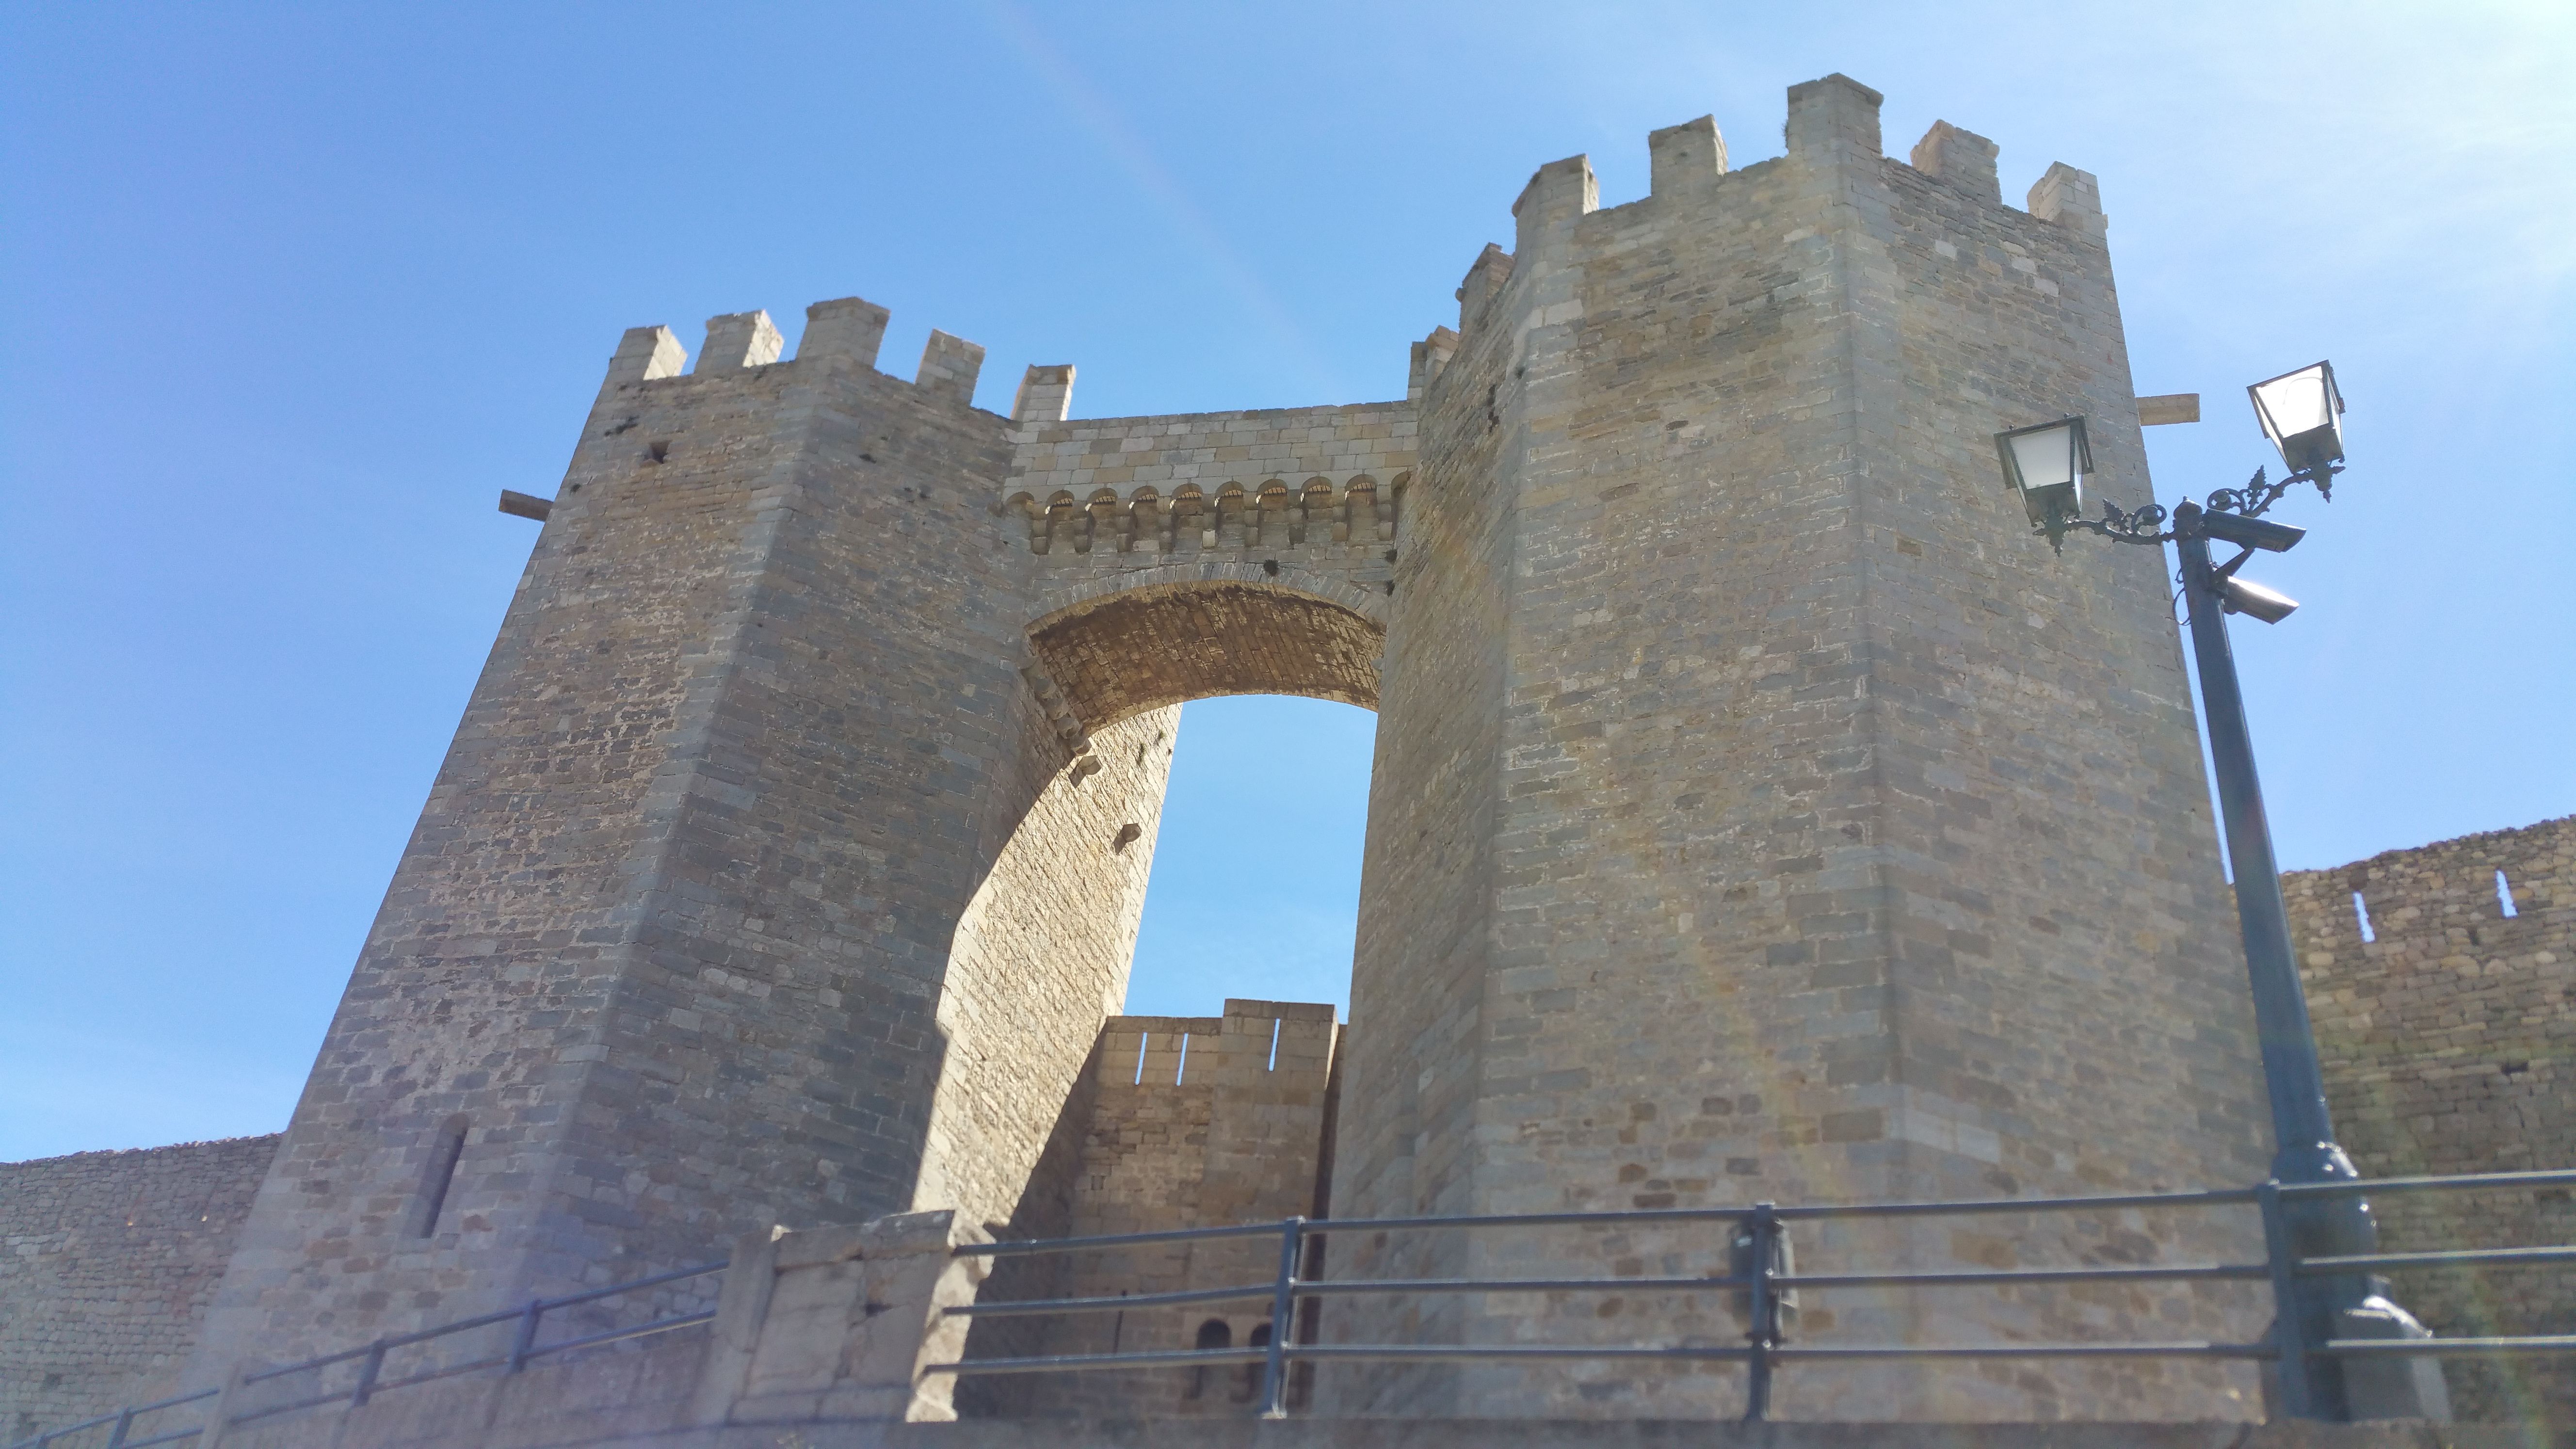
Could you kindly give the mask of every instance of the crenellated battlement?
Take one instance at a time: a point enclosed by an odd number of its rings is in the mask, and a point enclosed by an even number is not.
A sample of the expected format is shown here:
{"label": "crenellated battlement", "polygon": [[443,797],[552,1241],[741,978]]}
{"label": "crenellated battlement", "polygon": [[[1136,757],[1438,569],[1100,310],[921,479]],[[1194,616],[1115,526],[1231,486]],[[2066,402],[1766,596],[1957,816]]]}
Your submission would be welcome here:
{"label": "crenellated battlement", "polygon": [[[1788,155],[1735,171],[1712,115],[1649,132],[1650,191],[1647,197],[1605,208],[1587,156],[1568,157],[1539,167],[1510,209],[1516,226],[1513,250],[1489,243],[1473,261],[1455,294],[1459,305],[1458,334],[1470,334],[1508,310],[1516,332],[1572,322],[1581,316],[1581,303],[1559,289],[1537,297],[1534,277],[1595,250],[1576,236],[1596,226],[1669,226],[1673,215],[1699,208],[1701,225],[1738,225],[1767,210],[1785,216],[1789,208],[1813,206],[1815,193],[1795,189],[1768,195],[1756,189],[1762,174],[1780,165],[1869,179],[1899,167],[1939,183],[1946,192],[1990,208],[2002,217],[2055,224],[2098,245],[2106,227],[2093,175],[2056,162],[2030,190],[2023,212],[2004,207],[1997,180],[1997,143],[1945,121],[1936,121],[1902,163],[1881,152],[1880,93],[1838,74],[1790,88],[1785,134]],[[1520,296],[1517,305],[1496,310],[1507,292]],[[1789,226],[1783,234],[1794,243],[1801,229]],[[1622,249],[1635,241],[1624,237],[1609,244]]]}
{"label": "crenellated battlement", "polygon": [[[856,296],[816,302],[807,308],[807,325],[795,357],[784,358],[784,337],[764,309],[709,317],[704,340],[692,369],[686,350],[669,327],[658,325],[628,329],[611,360],[603,386],[603,396],[636,384],[739,377],[742,373],[786,365],[839,361],[875,368],[890,315],[888,309]],[[970,405],[984,358],[983,347],[934,328],[910,385],[957,405]]]}
{"label": "crenellated battlement", "polygon": [[1218,1017],[1111,1016],[1102,1025],[1096,1072],[1099,1084],[1153,1091],[1169,1088],[1249,1088],[1267,1085],[1283,1091],[1321,1091],[1329,1074],[1336,1014],[1332,1005],[1228,999]]}

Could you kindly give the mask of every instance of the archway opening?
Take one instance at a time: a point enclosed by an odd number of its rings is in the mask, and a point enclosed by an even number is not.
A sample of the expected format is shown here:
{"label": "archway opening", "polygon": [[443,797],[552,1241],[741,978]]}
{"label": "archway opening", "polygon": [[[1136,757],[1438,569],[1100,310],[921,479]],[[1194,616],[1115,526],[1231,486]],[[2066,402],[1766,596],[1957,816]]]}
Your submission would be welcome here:
{"label": "archway opening", "polygon": [[1260,695],[1203,699],[1184,706],[1124,1007],[1127,1014],[1172,1017],[1212,1016],[1228,998],[1330,1003],[1346,1021],[1375,722],[1370,710],[1328,700]]}
{"label": "archway opening", "polygon": [[1033,669],[1055,707],[1056,726],[1074,748],[1143,714],[1183,706],[1169,729],[1174,745],[1125,1006],[1130,1015],[1196,1017],[1218,1012],[1227,998],[1329,1003],[1346,1015],[1384,626],[1383,595],[1271,561],[1152,570],[1112,580],[1061,604],[1029,630]]}
{"label": "archway opening", "polygon": [[[1029,691],[1022,702],[1030,800],[958,930],[939,1011],[961,1069],[942,1081],[946,1115],[995,1140],[989,1123],[1036,1125],[1021,1103],[1055,1100],[1054,1073],[1071,1080],[1052,1125],[1024,1139],[1025,1187],[1001,1229],[1006,1236],[1094,1236],[1323,1213],[1328,1200],[1341,1019],[1347,1015],[1385,619],[1384,592],[1259,558],[1120,570],[1074,584],[1027,630]],[[1231,1239],[1083,1256],[1039,1277],[996,1274],[987,1296],[1127,1295],[1258,1279],[1267,1247]],[[970,1353],[1099,1352],[1116,1345],[1188,1348],[1206,1319],[1160,1305],[1090,1322],[977,1331]],[[1161,1371],[1150,1394],[1181,1412],[1238,1412],[1239,1375]],[[1057,1386],[1037,1384],[970,1393],[976,1413],[1041,1411]],[[1009,1166],[987,1149],[924,1173],[925,1193]]]}

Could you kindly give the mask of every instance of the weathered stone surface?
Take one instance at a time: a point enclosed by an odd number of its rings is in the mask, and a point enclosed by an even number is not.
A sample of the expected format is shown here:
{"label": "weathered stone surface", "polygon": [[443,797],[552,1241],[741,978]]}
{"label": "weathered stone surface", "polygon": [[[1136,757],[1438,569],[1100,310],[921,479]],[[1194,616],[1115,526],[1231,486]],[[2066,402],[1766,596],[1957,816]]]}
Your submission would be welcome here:
{"label": "weathered stone surface", "polygon": [[[2576,1164],[2576,816],[2395,851],[2337,868],[2286,874],[2283,883],[2340,1140],[2366,1177],[2554,1169]],[[2401,1275],[2393,1295],[2440,1336],[2576,1333],[2576,1276],[2562,1267]],[[2373,1200],[2385,1248],[2402,1251],[2576,1243],[2576,1192],[2384,1195]],[[2576,1362],[2536,1358],[2446,1365],[2456,1414],[2468,1420],[2534,1420],[2576,1427]],[[2506,917],[2499,874],[2517,912]],[[2362,938],[2365,911],[2375,940]]]}
{"label": "weathered stone surface", "polygon": [[[1009,1219],[1104,1016],[1121,1000],[1176,719],[1150,710],[1099,732],[1092,771],[1077,776],[1021,676],[1034,605],[1026,549],[1007,547],[988,508],[1010,465],[1006,422],[963,401],[970,345],[933,338],[931,387],[890,379],[859,361],[880,312],[859,304],[826,308],[825,353],[683,375],[667,333],[639,328],[619,353],[213,1313],[202,1378],[244,1351],[283,1359],[548,1294],[715,1258],[738,1232],[950,1205],[985,1223]],[[436,1168],[438,1133],[462,1120],[464,1145],[428,1236],[404,1234]]]}
{"label": "weathered stone surface", "polygon": [[681,1416],[707,1351],[704,1336],[679,1333],[636,1351],[541,1362],[521,1375],[468,1377],[379,1397],[362,1408],[328,1407],[235,1429],[222,1439],[222,1449],[779,1449],[1210,1449],[2525,1449],[2532,1442],[2518,1430],[2488,1426],[2183,1423],[1745,1424],[1709,1420],[1377,1419],[1142,1417],[916,1422],[838,1414],[791,1423],[747,1422],[724,1426],[693,1426]]}
{"label": "weathered stone surface", "polygon": [[256,1191],[280,1140],[274,1135],[131,1151],[97,1152],[0,1165],[0,1434],[8,1441],[172,1393]]}
{"label": "weathered stone surface", "polygon": [[[1074,1236],[1140,1233],[1326,1216],[1335,1048],[1340,1036],[1331,1005],[1229,999],[1217,1018],[1111,1017],[1103,1027],[1088,1090],[1079,1166],[1072,1175],[1070,1226]],[[1116,1296],[1267,1283],[1276,1273],[1281,1243],[1274,1234],[1092,1250],[1071,1258],[1006,1261],[986,1290],[986,1298]],[[1212,1367],[977,1380],[960,1396],[967,1413],[1233,1416],[1253,1401],[1258,1369]],[[969,1354],[979,1357],[1245,1346],[1268,1339],[1272,1303],[1258,1297],[1180,1307],[1043,1320],[991,1318],[977,1331]],[[1319,1246],[1303,1271],[1319,1274],[1325,1265]],[[1310,1307],[1301,1324],[1310,1342],[1316,1317]],[[1301,1403],[1310,1374],[1294,1378]]]}
{"label": "weathered stone surface", "polygon": [[[1995,477],[1994,431],[2075,412],[2097,420],[2101,492],[2128,505],[2149,498],[2108,258],[2068,170],[2042,219],[1883,157],[1874,92],[1836,76],[1791,90],[1788,156],[1603,210],[1581,158],[1541,167],[1521,198],[1509,264],[1489,250],[1461,289],[1460,344],[1426,392],[1388,636],[1334,1208],[1361,1216],[2028,1194],[2251,1180],[2264,1159],[2243,983],[2160,566],[2142,550],[2050,554]],[[2242,1417],[2257,1411],[2246,1375],[2132,1363],[1867,1371],[1788,1387],[1782,1408],[1801,1417]],[[1846,1292],[1807,1307],[1811,1342],[2252,1334],[2251,1299],[2221,1294],[1914,1298]],[[1732,1341],[1743,1331],[1711,1296],[1515,1297],[1332,1307],[1326,1337]],[[1726,1376],[1604,1366],[1550,1371],[1443,1369],[1384,1374],[1341,1400],[1351,1410],[1647,1416],[1727,1412]],[[1825,1230],[1800,1260],[1915,1265],[2096,1262],[2113,1240],[2144,1262],[2227,1258],[2252,1247],[2246,1221],[2093,1222],[2060,1219],[1916,1232]],[[1335,1260],[1354,1274],[1714,1273],[1723,1263],[1717,1234],[1561,1232],[1430,1236]]]}
{"label": "weathered stone surface", "polygon": [[[739,1236],[939,1208],[1007,1237],[1331,1209],[1344,1217],[2025,1195],[2250,1182],[2268,1156],[2238,952],[2161,567],[2146,550],[2047,551],[1995,477],[1994,431],[2072,412],[2091,418],[2102,494],[2129,506],[2150,498],[2095,178],[2052,165],[2020,211],[2001,204],[1987,142],[1943,125],[1909,167],[1882,155],[1877,93],[1838,75],[1791,89],[1787,156],[1735,171],[1705,118],[1654,134],[1652,195],[1605,210],[1582,157],[1543,166],[1458,290],[1459,320],[1415,344],[1406,400],[1335,407],[1073,421],[1071,366],[1032,369],[1008,419],[971,406],[982,349],[935,331],[911,383],[875,370],[885,311],[855,298],[817,304],[793,361],[759,312],[717,318],[696,372],[664,328],[628,332],[212,1310],[194,1378],[717,1257]],[[1349,1042],[1312,1010],[1264,1005],[1211,1021],[1221,1069],[1204,1084],[1121,1082],[1102,1024],[1121,1003],[1182,701],[1242,690],[1315,694],[1379,709]],[[2250,1374],[2200,1363],[2117,1361],[1856,1368],[1784,1382],[1784,1415],[1836,1419],[2244,1419],[2257,1411]],[[1804,1341],[2254,1337],[2266,1316],[2254,1289],[1813,1295]],[[1600,1366],[1346,1371],[1316,1384],[1317,1406],[1356,1414],[1705,1419],[1738,1411],[1731,1373]],[[1801,1262],[1915,1267],[2229,1261],[2255,1251],[2250,1219],[2125,1214],[1815,1230]],[[1724,1295],[1494,1295],[1337,1302],[1319,1330],[1343,1341],[1736,1341]],[[1723,1234],[1650,1227],[1354,1236],[1329,1244],[1335,1276],[1699,1275],[1723,1268]],[[1301,1047],[1252,1085],[1226,1085],[1261,1020]],[[1213,1251],[1119,1267],[1133,1281],[1207,1282]],[[579,1322],[699,1304],[687,1284]],[[647,1423],[642,1380],[604,1423]]]}

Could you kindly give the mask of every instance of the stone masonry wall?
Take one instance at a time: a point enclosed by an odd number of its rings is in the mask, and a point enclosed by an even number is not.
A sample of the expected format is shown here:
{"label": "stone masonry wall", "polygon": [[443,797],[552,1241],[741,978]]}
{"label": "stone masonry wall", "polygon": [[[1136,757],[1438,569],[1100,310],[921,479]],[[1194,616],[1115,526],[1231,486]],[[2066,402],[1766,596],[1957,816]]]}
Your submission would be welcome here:
{"label": "stone masonry wall", "polygon": [[[764,313],[713,318],[695,372],[665,328],[627,334],[214,1303],[193,1374],[211,1382],[240,1354],[282,1358],[710,1257],[737,1234],[936,1206],[1030,1233],[1114,1219],[1080,1167],[1094,1124],[1131,1122],[1097,1025],[1123,991],[1180,701],[1213,693],[1289,690],[1381,709],[1352,993],[1358,1016],[1333,1203],[1354,1216],[2093,1191],[2249,1180],[2265,1148],[2241,972],[2163,579],[2144,550],[2048,551],[1995,477],[1993,431],[2077,411],[2092,419],[2100,492],[2129,505],[2151,496],[2094,178],[2060,164],[2009,208],[1987,142],[1944,123],[1902,162],[1882,153],[1876,92],[1838,75],[1790,90],[1786,156],[1733,172],[1707,118],[1654,133],[1650,196],[1604,209],[1582,157],[1543,166],[1458,292],[1460,326],[1422,341],[1403,403],[1068,423],[1070,368],[1033,369],[1008,419],[972,406],[981,349],[936,331],[909,382],[875,368],[886,313],[856,298],[817,304],[793,361]],[[1850,1418],[2244,1417],[2251,1378],[2202,1364],[1879,1367],[1785,1386],[1784,1413]],[[1807,1306],[1811,1339],[2248,1335],[2244,1294],[1847,1294]],[[1808,1261],[1916,1267],[2210,1260],[2246,1250],[2249,1223],[2114,1215],[1977,1228],[1819,1229]],[[1703,1417],[1734,1412],[1729,1374],[1603,1364],[1526,1372],[1438,1367],[1347,1375],[1338,1402],[1370,1411]],[[1738,1334],[1719,1299],[1684,1294],[1339,1304],[1327,1333],[1424,1341]],[[1703,1274],[1720,1266],[1710,1235],[1554,1231],[1334,1244],[1337,1272]],[[1208,1157],[1181,1213],[1265,1212],[1297,1196],[1295,1164]],[[1231,1143],[1230,1101],[1284,1142],[1320,1138],[1320,1103],[1271,1100],[1268,1080],[1234,1097],[1211,1081],[1204,1138]],[[1186,1142],[1198,1107],[1162,1102]]]}
{"label": "stone masonry wall", "polygon": [[[2094,418],[2102,493],[2131,505],[2150,497],[2099,205],[2085,174],[2057,166],[2023,209],[2006,207],[1966,146],[1935,147],[1934,176],[1881,153],[1876,93],[1833,76],[1791,89],[1787,156],[1732,172],[1706,119],[1654,134],[1651,196],[1605,208],[1581,157],[1542,166],[1515,206],[1515,249],[1481,257],[1461,288],[1460,347],[1421,397],[1423,448],[1394,595],[1358,959],[1339,1212],[1506,1212],[2080,1192],[2251,1180],[2262,1163],[2259,1079],[2177,642],[2156,561],[2139,551],[2053,555],[1996,476],[1994,431],[2076,411]],[[2190,1365],[2072,1364],[1866,1369],[1785,1381],[1783,1414],[1851,1418],[2245,1417],[2258,1411],[2251,1375]],[[2251,1296],[2219,1291],[2109,1299],[2069,1293],[1817,1294],[1802,1330],[1811,1342],[2255,1333]],[[1859,1267],[2202,1260],[2249,1244],[2252,1221],[2114,1216],[1914,1231],[1826,1227],[1800,1243],[1801,1261]],[[1351,1376],[1351,1408],[1652,1416],[1733,1412],[1734,1374],[1606,1364]],[[1716,1295],[1655,1294],[1331,1305],[1327,1337],[1456,1331],[1476,1340],[1735,1338],[1743,1331]],[[1716,1234],[1564,1231],[1464,1234],[1473,1275],[1708,1274],[1724,1264]],[[1398,1272],[1402,1243],[1360,1249],[1370,1272]]]}
{"label": "stone masonry wall", "polygon": [[1071,726],[1103,727],[1145,707],[1212,695],[1278,691],[1374,707],[1403,495],[1416,459],[1413,402],[1067,421],[1073,368],[1031,367],[1015,411],[1014,460],[1001,505],[1007,534],[1025,535],[1039,597],[1029,639],[1035,665],[1063,698]]}
{"label": "stone masonry wall", "polygon": [[251,1201],[281,1139],[274,1135],[0,1164],[0,1440],[10,1441],[181,1390],[177,1381]]}
{"label": "stone masonry wall", "polygon": [[[1093,1237],[1322,1215],[1322,1161],[1337,1031],[1331,1005],[1228,1000],[1221,1018],[1111,1017],[1101,1029],[1072,1200],[1072,1235]],[[1052,1293],[1072,1296],[1115,1296],[1267,1282],[1276,1271],[1278,1240],[1266,1235],[1241,1239],[1189,1240],[1074,1255],[1049,1277]],[[1217,1415],[1249,1412],[1250,1382],[1238,1368],[1207,1368],[1039,1377],[1016,1399],[994,1394],[982,1401],[1010,1414]],[[979,1332],[969,1356],[1006,1352],[1077,1353],[1201,1346],[1204,1335],[1222,1332],[1226,1346],[1244,1346],[1267,1332],[1268,1302],[1251,1299],[1156,1310],[1052,1319],[1031,1337]],[[1013,1293],[996,1275],[986,1294]]]}
{"label": "stone masonry wall", "polygon": [[1244,551],[1259,554],[1342,546],[1360,560],[1394,537],[1398,503],[1415,464],[1415,408],[1409,401],[1327,407],[1072,421],[1024,414],[1016,434],[1017,460],[1004,497],[1005,512],[1026,526],[1029,548],[1059,568],[1082,565],[1138,567],[1162,555]]}
{"label": "stone masonry wall", "polygon": [[[2283,881],[2339,1138],[2366,1177],[2576,1167],[2576,816],[2381,854],[2343,867],[2286,874]],[[2576,1195],[2562,1189],[2535,1193],[2393,1195],[2374,1199],[2385,1248],[2397,1251],[2576,1243]],[[2398,1275],[2398,1300],[2441,1335],[2576,1333],[2576,1274],[2564,1267]],[[2547,1421],[2576,1426],[2576,1363],[2535,1358],[2448,1364],[2454,1406],[2462,1419]],[[2499,872],[2516,913],[2506,916]]]}
{"label": "stone masonry wall", "polygon": [[[1144,714],[1100,738],[1081,772],[1026,682],[1030,555],[1001,538],[991,504],[1011,461],[1008,420],[970,405],[981,349],[935,332],[911,382],[875,369],[884,310],[847,298],[815,306],[794,361],[759,313],[714,319],[693,373],[666,329],[636,328],[621,347],[216,1304],[203,1375],[221,1377],[220,1354],[284,1356],[708,1258],[748,1228],[856,1220],[907,1208],[924,1192],[984,1223],[1013,1217],[1105,1010],[1120,999],[1169,761],[1170,721]],[[435,1219],[421,1222],[443,1159],[456,1165]],[[462,1128],[462,1156],[441,1159],[442,1133]]]}

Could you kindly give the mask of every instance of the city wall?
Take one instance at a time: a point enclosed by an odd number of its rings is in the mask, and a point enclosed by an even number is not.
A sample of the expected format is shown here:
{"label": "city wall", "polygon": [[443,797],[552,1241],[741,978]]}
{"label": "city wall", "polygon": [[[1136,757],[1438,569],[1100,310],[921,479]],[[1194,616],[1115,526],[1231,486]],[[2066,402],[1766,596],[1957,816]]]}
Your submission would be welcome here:
{"label": "city wall", "polygon": [[0,1433],[10,1440],[197,1386],[177,1382],[261,1180],[281,1140],[274,1135],[0,1164]]}
{"label": "city wall", "polygon": [[[2285,874],[2284,887],[2339,1137],[2366,1177],[2489,1172],[2576,1166],[2576,816],[2384,853],[2340,868]],[[2561,1268],[2407,1275],[2398,1280],[2398,1299],[2442,1336],[2576,1333],[2576,1279]],[[2576,1243],[2576,1193],[2388,1195],[2374,1201],[2386,1246],[2406,1250]],[[2455,1410],[2464,1419],[2514,1419],[2535,1415],[2576,1426],[2576,1363],[2537,1359],[2453,1363],[2448,1369]]]}
{"label": "city wall", "polygon": [[[2340,1134],[2368,1176],[2527,1169],[2576,1163],[2576,818],[2398,850],[2332,869],[2283,876]],[[277,1136],[0,1164],[0,1407],[13,1438],[197,1385],[176,1380]],[[1061,1117],[1048,1205],[1022,1214],[1055,1234],[1098,1235],[1325,1214],[1338,1033],[1330,1007],[1230,1000],[1219,1018],[1108,1017]],[[367,1424],[411,1423],[461,1391],[518,1424],[527,1443],[578,1442],[601,1402],[624,1414],[680,1413],[701,1369],[704,1346],[685,1333],[646,1352],[537,1371],[500,1388],[433,1392],[407,1409],[397,1399],[359,1416]],[[977,1416],[1240,1416],[1240,1371],[965,1381],[957,1402]],[[987,1298],[1122,1293],[1252,1282],[1268,1276],[1270,1241],[1174,1245],[1058,1260],[1007,1260],[982,1290]],[[2403,1250],[2576,1241],[2576,1214],[2567,1193],[2383,1198],[2377,1203],[2386,1245]],[[2576,1332],[2576,1310],[2546,1270],[2489,1270],[2459,1278],[2409,1278],[2398,1296],[2443,1335]],[[1067,1320],[1053,1333],[993,1319],[965,1344],[967,1357],[1195,1345],[1208,1322],[1249,1343],[1264,1317],[1254,1304]],[[2454,1405],[2464,1422],[2576,1422],[2576,1382],[2546,1361],[2453,1364]]]}
{"label": "city wall", "polygon": [[[1337,1030],[1331,1005],[1228,1000],[1221,1018],[1113,1017],[1103,1027],[1091,1080],[1091,1105],[1071,1201],[1073,1236],[1102,1236],[1326,1215]],[[1266,1282],[1276,1271],[1279,1242],[1267,1235],[1241,1239],[1185,1240],[1002,1264],[986,1296],[1119,1296]],[[1247,1412],[1254,1376],[1236,1368],[1202,1369],[981,1380],[962,1401],[979,1414],[1230,1415]],[[1269,1303],[1249,1299],[1179,1308],[1039,1320],[1035,1332],[1010,1332],[1025,1320],[991,1319],[969,1347],[970,1356],[1097,1353],[1162,1348],[1237,1347],[1269,1341]]]}

